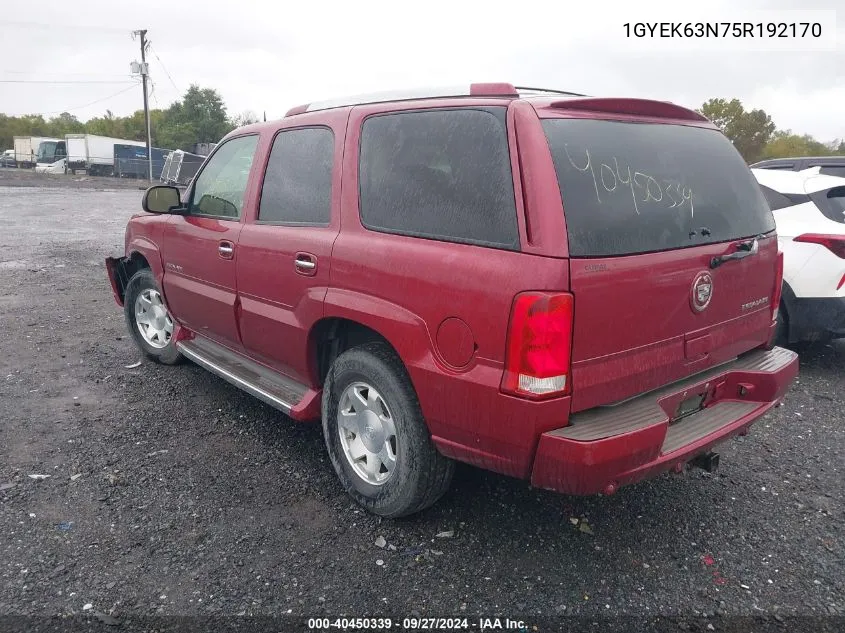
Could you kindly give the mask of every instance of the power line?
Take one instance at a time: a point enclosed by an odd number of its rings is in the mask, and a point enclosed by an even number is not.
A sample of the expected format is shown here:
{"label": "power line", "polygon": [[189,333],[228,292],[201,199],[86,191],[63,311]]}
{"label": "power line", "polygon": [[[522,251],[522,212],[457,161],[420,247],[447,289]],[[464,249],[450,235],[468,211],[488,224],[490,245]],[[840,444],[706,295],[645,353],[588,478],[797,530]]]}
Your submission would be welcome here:
{"label": "power line", "polygon": [[133,83],[133,85],[127,88],[125,88],[115,93],[97,100],[81,105],[54,111],[46,112],[30,113],[14,115],[7,115],[10,116],[27,116],[31,114],[50,115],[82,109],[110,99],[135,88],[137,84]]}
{"label": "power line", "polygon": [[35,74],[40,75],[55,75],[73,77],[73,76],[88,77],[126,77],[126,73],[89,73],[67,72],[55,72],[36,70],[38,71],[28,70],[30,71],[10,70],[0,70],[0,73],[14,75],[31,75]]}
{"label": "power line", "polygon": [[159,103],[157,99],[156,92],[156,84],[154,80],[153,80],[151,76],[149,79],[151,88],[149,95],[155,102],[157,107],[158,105],[159,107]]}
{"label": "power line", "polygon": [[61,24],[53,24],[31,21],[13,21],[1,20],[0,24],[8,26],[21,27],[29,27],[53,29],[60,29],[65,32],[85,30],[108,32],[120,32],[124,33],[130,30],[125,28],[94,25],[70,24],[63,23]]}
{"label": "power line", "polygon": [[31,84],[122,84],[131,83],[126,80],[117,81],[119,80],[18,80],[0,79],[0,83]]}
{"label": "power line", "polygon": [[166,75],[170,81],[177,93],[181,93],[180,89],[179,89],[169,73],[166,68],[164,64],[157,53],[157,51],[153,49],[151,41],[148,46],[158,61]]}

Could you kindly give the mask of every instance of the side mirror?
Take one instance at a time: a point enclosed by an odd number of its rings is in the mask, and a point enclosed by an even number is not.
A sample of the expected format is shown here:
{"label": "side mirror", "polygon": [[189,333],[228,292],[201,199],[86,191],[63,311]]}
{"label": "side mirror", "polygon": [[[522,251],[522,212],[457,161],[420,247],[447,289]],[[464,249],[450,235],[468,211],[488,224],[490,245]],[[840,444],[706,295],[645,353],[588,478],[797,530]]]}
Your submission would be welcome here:
{"label": "side mirror", "polygon": [[169,213],[174,210],[181,208],[180,193],[177,187],[163,185],[156,185],[148,188],[145,192],[142,201],[142,210],[152,213]]}

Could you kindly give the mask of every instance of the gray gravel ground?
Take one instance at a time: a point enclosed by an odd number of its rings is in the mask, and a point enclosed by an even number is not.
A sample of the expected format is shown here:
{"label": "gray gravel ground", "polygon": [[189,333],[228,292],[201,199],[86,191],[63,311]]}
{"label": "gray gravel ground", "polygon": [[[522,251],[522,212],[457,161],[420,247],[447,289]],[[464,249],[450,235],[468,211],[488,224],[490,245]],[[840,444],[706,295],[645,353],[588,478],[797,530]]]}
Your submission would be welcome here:
{"label": "gray gravel ground", "polygon": [[126,367],[139,360],[107,282],[102,258],[121,251],[125,220],[139,209],[139,190],[107,190],[68,179],[48,187],[11,187],[0,177],[0,481],[0,615],[111,614],[116,617],[168,615],[437,616],[558,618],[562,616],[679,616],[695,630],[726,630],[735,615],[845,615],[845,509],[842,486],[845,479],[845,343],[802,348],[800,376],[783,405],[757,423],[751,434],[721,448],[721,470],[713,476],[696,470],[627,487],[613,497],[573,498],[531,489],[527,483],[462,466],[449,495],[425,514],[399,521],[382,521],[359,510],[340,489],[326,457],[319,426],[297,424],[194,365]]}

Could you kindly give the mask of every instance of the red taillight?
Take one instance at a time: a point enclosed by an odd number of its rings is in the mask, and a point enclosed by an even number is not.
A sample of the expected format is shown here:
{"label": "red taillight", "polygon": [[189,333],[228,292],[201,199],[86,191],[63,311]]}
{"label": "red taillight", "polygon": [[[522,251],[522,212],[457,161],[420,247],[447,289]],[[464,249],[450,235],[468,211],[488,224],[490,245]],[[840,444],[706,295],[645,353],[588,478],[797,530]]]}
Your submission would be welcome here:
{"label": "red taillight", "polygon": [[843,274],[843,275],[839,282],[837,286],[837,290],[841,289],[845,283],[845,274]]}
{"label": "red taillight", "polygon": [[776,274],[775,285],[771,298],[772,320],[776,321],[778,317],[779,305],[782,294],[784,263],[784,255],[783,251],[778,251],[776,258]]}
{"label": "red taillight", "polygon": [[527,292],[517,295],[513,303],[508,332],[504,374],[501,387],[504,392],[528,398],[539,399],[563,395],[571,391],[570,373],[573,315],[573,295],[566,293]]}
{"label": "red taillight", "polygon": [[841,258],[845,259],[845,236],[841,235],[833,235],[817,234],[807,233],[794,238],[794,241],[808,243],[813,243],[821,245],[827,248],[836,255]]}

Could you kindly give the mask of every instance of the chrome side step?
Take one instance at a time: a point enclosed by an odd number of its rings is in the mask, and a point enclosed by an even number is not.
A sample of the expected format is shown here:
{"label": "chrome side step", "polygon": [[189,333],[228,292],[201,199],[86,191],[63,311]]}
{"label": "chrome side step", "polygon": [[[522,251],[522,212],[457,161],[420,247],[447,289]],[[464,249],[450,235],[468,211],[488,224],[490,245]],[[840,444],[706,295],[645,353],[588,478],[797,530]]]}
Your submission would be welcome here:
{"label": "chrome side step", "polygon": [[307,391],[307,387],[275,372],[268,368],[208,339],[198,336],[191,340],[177,342],[177,349],[187,358],[214,374],[286,414],[290,414],[292,408],[300,402]]}

